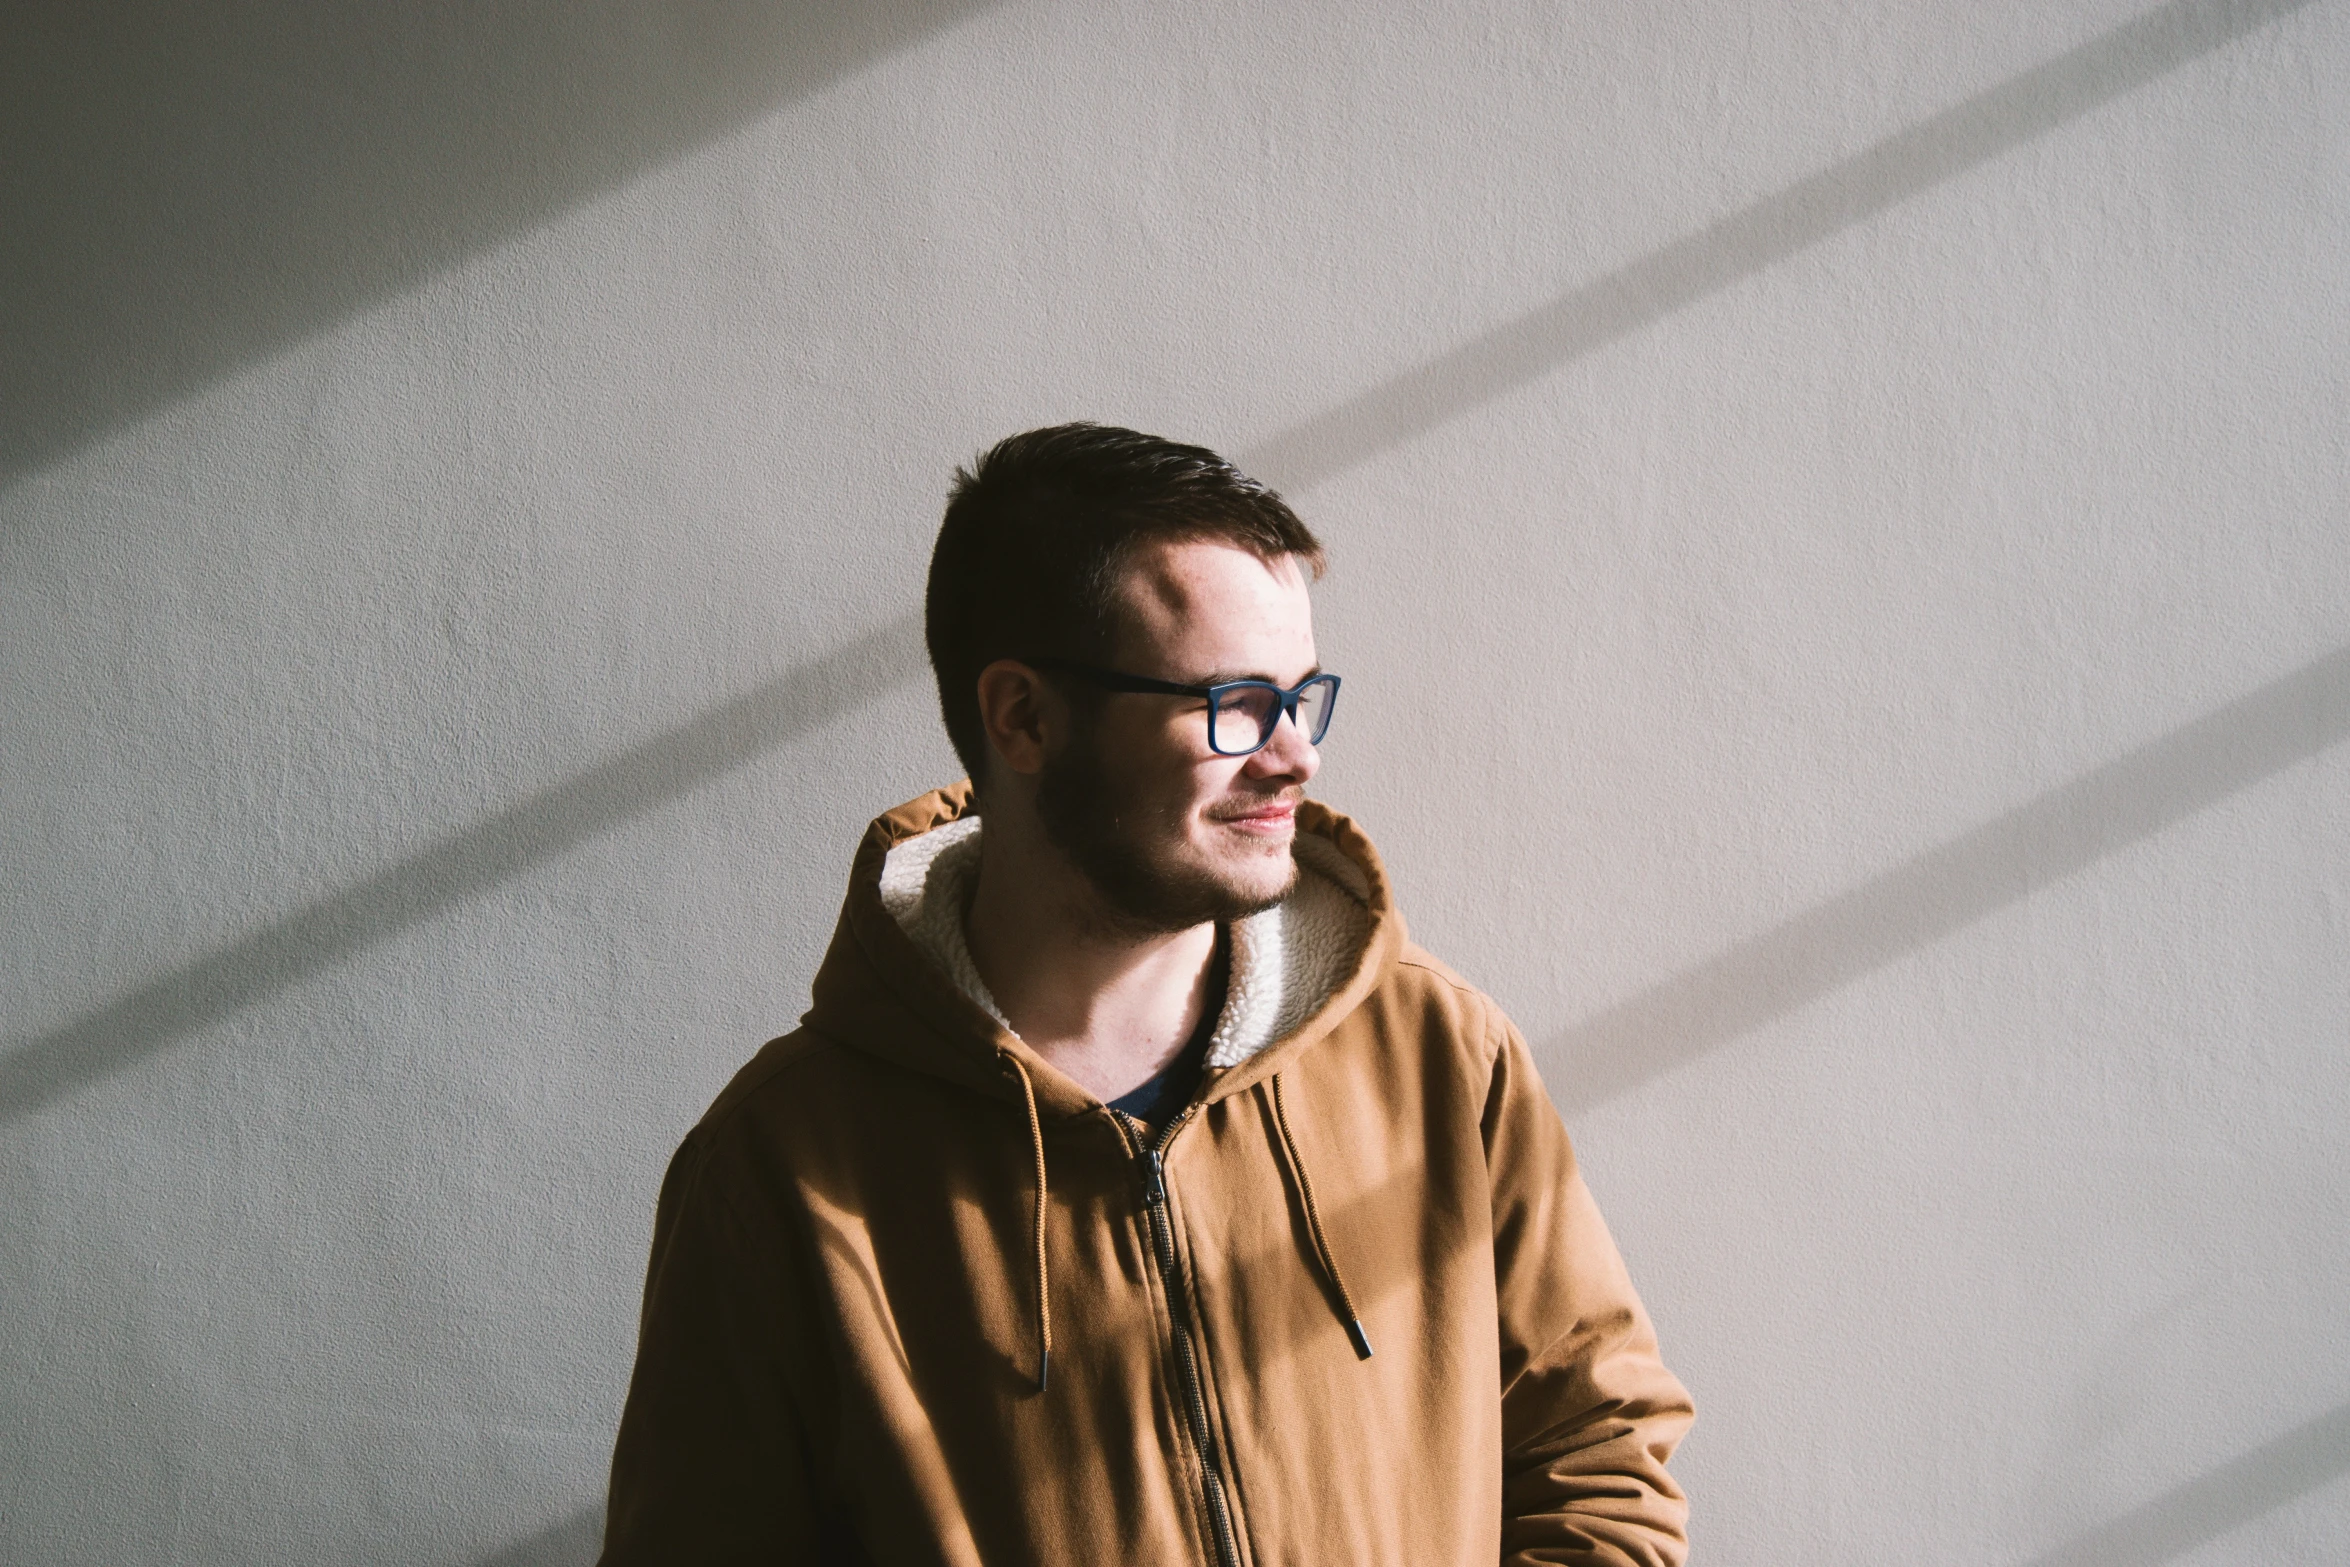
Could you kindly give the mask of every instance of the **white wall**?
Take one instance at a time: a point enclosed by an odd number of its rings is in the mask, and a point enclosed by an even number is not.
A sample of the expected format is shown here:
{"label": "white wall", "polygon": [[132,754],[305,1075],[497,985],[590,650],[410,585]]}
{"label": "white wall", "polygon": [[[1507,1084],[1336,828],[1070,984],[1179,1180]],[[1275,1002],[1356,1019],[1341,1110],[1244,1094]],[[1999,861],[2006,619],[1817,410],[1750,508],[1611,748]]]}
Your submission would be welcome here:
{"label": "white wall", "polygon": [[11,1563],[573,1563],[590,1555],[660,1167],[711,1093],[801,1006],[863,820],[951,774],[909,621],[950,466],[1013,428],[1085,415],[1215,443],[1286,487],[1335,550],[1318,602],[1325,657],[1349,682],[1319,788],[1382,842],[1418,936],[1501,997],[1530,1035],[1702,1419],[1682,1461],[1705,1558],[1730,1562],[2326,1562],[2350,1545],[2350,391],[2350,9],[2338,0],[1809,5],[1095,6],[297,6],[9,23],[0,275],[0,1557]]}

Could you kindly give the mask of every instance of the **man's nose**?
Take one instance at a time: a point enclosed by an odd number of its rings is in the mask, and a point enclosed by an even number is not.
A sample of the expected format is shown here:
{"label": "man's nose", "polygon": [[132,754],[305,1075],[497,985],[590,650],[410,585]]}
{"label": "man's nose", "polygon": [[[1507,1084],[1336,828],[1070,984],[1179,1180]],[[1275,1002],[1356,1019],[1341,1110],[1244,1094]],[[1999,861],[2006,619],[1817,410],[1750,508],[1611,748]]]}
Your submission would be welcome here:
{"label": "man's nose", "polygon": [[1264,746],[1249,757],[1247,769],[1252,775],[1261,777],[1294,776],[1301,784],[1311,779],[1319,768],[1318,750],[1303,734],[1296,721],[1294,712],[1285,710],[1277,721],[1272,735]]}

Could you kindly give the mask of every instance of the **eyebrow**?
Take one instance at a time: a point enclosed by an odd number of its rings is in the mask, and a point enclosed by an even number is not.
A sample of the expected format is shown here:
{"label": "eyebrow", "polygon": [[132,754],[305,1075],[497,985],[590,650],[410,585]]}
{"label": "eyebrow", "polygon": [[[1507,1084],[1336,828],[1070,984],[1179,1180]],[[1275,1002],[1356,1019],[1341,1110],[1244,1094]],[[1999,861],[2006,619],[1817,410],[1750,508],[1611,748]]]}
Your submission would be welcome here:
{"label": "eyebrow", "polygon": [[[1298,682],[1285,682],[1262,670],[1213,672],[1199,679],[1180,683],[1209,686],[1244,680],[1262,681],[1286,690]],[[1311,679],[1325,672],[1321,664],[1317,663],[1300,677],[1300,681]]]}

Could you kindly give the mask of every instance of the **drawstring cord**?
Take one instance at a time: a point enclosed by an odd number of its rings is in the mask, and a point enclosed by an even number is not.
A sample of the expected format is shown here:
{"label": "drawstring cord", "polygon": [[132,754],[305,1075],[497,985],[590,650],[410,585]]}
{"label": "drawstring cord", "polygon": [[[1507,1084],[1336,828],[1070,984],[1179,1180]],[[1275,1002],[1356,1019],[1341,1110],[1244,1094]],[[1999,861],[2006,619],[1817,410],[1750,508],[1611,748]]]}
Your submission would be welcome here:
{"label": "drawstring cord", "polygon": [[1279,1072],[1270,1077],[1274,1116],[1286,1157],[1299,1188],[1310,1234],[1319,1260],[1343,1310],[1349,1337],[1360,1359],[1372,1358],[1373,1350],[1340,1269],[1324,1232],[1310,1180],[1287,1119]]}
{"label": "drawstring cord", "polygon": [[[1031,1077],[1017,1057],[1004,1056],[1020,1083],[1034,1163],[1036,1197],[1033,1222],[1039,1349],[1036,1388],[1041,1395],[1048,1387],[1052,1336],[1046,1226],[1049,1209],[1049,1190],[1042,1128]],[[1324,1229],[1309,1175],[1288,1121],[1280,1074],[1270,1077],[1274,1117],[1288,1165],[1297,1183],[1316,1256],[1343,1313],[1350,1341],[1360,1359],[1372,1358],[1373,1350]]]}
{"label": "drawstring cord", "polygon": [[1048,1209],[1048,1185],[1041,1123],[1030,1076],[1020,1061],[1007,1053],[1005,1057],[1020,1080],[1034,1158],[1036,1193],[1033,1228],[1035,1239],[1036,1292],[1040,1345],[1036,1384],[1039,1395],[1047,1389],[1052,1339],[1046,1233]]}

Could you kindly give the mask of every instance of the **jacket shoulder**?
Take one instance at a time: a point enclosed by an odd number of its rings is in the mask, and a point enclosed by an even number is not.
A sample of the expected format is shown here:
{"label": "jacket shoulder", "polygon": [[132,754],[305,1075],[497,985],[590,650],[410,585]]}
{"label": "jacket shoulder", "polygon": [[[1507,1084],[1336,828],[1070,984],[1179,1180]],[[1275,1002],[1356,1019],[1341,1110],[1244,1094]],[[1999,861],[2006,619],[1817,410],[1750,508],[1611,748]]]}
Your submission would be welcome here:
{"label": "jacket shoulder", "polygon": [[1386,987],[1389,1005],[1398,1004],[1423,1020],[1423,1025],[1450,1037],[1463,1054],[1489,1062],[1500,1050],[1511,1025],[1497,1002],[1417,943],[1406,942],[1396,954]]}
{"label": "jacket shoulder", "polygon": [[1397,954],[1396,962],[1400,968],[1422,971],[1455,992],[1490,1007],[1491,1001],[1447,964],[1414,942],[1406,941]]}
{"label": "jacket shoulder", "polygon": [[746,1107],[772,1095],[781,1083],[794,1077],[839,1048],[834,1042],[804,1026],[767,1042],[733,1077],[710,1104],[688,1138],[706,1137],[739,1118]]}
{"label": "jacket shoulder", "polygon": [[1460,1010],[1464,1024],[1479,1033],[1491,1033],[1507,1025],[1497,1002],[1438,958],[1415,943],[1406,942],[1395,958],[1395,983],[1429,994],[1439,1004]]}

